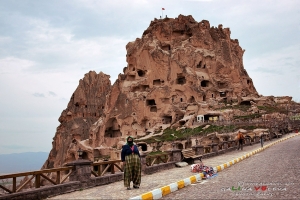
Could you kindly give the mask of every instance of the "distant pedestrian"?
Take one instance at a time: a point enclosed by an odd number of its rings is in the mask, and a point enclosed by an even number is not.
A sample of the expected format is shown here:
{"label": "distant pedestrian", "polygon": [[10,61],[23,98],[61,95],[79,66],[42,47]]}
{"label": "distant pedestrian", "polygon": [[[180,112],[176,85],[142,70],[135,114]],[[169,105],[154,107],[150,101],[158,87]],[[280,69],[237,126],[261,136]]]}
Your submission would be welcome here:
{"label": "distant pedestrian", "polygon": [[138,189],[140,185],[141,181],[141,164],[139,151],[137,146],[133,144],[133,139],[130,135],[127,139],[127,143],[122,147],[121,155],[121,159],[123,163],[124,169],[124,186],[127,187],[127,190],[131,190],[130,186],[131,180],[133,183],[133,188]]}
{"label": "distant pedestrian", "polygon": [[264,139],[263,136],[265,135],[261,134],[260,139],[261,146],[262,148],[264,143]]}
{"label": "distant pedestrian", "polygon": [[239,150],[241,147],[241,150],[243,150],[243,146],[244,136],[239,130],[237,137],[238,141],[238,146],[237,150]]}

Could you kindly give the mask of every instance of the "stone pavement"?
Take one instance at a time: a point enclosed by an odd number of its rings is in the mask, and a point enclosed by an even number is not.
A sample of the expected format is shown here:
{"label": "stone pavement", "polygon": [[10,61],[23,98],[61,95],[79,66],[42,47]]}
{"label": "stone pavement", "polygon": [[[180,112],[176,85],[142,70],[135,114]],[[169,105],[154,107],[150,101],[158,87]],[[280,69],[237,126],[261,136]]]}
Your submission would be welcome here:
{"label": "stone pavement", "polygon": [[274,146],[254,155],[240,163],[229,168],[219,173],[218,176],[208,180],[204,180],[199,183],[196,183],[165,196],[161,199],[300,199],[300,153],[300,137],[297,136],[278,143]]}
{"label": "stone pavement", "polygon": [[[126,190],[124,186],[122,181],[117,182],[106,185],[95,187],[61,195],[50,198],[48,199],[127,199],[138,196],[142,194],[167,185],[189,177],[196,174],[190,171],[190,166],[179,168],[175,168],[168,170],[166,170],[149,175],[143,175],[141,185],[139,189]],[[255,150],[260,148],[260,144],[258,143],[251,146],[244,146],[243,150],[236,151],[232,151],[218,156],[202,160],[205,165],[214,167],[222,164],[242,156]],[[268,141],[263,145],[267,145],[274,142],[279,139],[273,139],[272,141]],[[287,134],[282,137],[287,137],[292,134]]]}

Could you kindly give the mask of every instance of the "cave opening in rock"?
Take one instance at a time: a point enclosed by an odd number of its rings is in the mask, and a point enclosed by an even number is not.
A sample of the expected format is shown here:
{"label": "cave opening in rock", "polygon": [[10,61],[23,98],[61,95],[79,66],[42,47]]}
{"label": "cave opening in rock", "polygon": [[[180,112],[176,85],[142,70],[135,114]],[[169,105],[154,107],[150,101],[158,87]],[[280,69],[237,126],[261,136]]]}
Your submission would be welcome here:
{"label": "cave opening in rock", "polygon": [[146,100],[146,105],[148,106],[152,106],[156,105],[155,100],[153,99],[150,99]]}
{"label": "cave opening in rock", "polygon": [[201,68],[202,64],[202,61],[200,61],[196,67],[199,68]]}
{"label": "cave opening in rock", "polygon": [[176,79],[177,84],[178,84],[182,85],[186,83],[186,80],[184,76],[180,75],[177,76],[177,81]]}
{"label": "cave opening in rock", "polygon": [[116,119],[117,118],[111,118],[107,121],[106,126],[104,137],[114,138],[117,137],[121,137],[122,135],[122,133],[120,131],[120,127]]}
{"label": "cave opening in rock", "polygon": [[160,79],[155,79],[157,80],[153,80],[153,85],[161,85],[161,83]]}
{"label": "cave opening in rock", "polygon": [[162,46],[162,49],[166,51],[171,50],[171,46],[169,45],[164,45],[166,46]]}
{"label": "cave opening in rock", "polygon": [[146,73],[144,73],[146,72],[142,70],[138,70],[137,72],[140,77],[144,77]]}
{"label": "cave opening in rock", "polygon": [[252,106],[251,105],[250,101],[243,101],[239,104],[242,105],[247,105],[250,106],[248,105]]}
{"label": "cave opening in rock", "polygon": [[186,143],[185,141],[185,149],[191,148],[192,146],[192,142],[191,141],[187,141]]}
{"label": "cave opening in rock", "polygon": [[182,126],[187,122],[183,120],[181,120],[180,122],[179,120],[179,125]]}
{"label": "cave opening in rock", "polygon": [[179,149],[183,149],[183,144],[179,143],[177,143],[177,148]]}
{"label": "cave opening in rock", "polygon": [[207,80],[202,80],[201,83],[201,87],[208,87],[209,85],[209,81]]}
{"label": "cave opening in rock", "polygon": [[147,151],[147,144],[145,143],[137,143],[138,147],[141,146],[142,151]]}
{"label": "cave opening in rock", "polygon": [[220,97],[226,97],[226,92],[220,92],[219,95],[220,93]]}
{"label": "cave opening in rock", "polygon": [[188,101],[190,103],[194,103],[195,101],[194,95],[193,97],[192,95]]}
{"label": "cave opening in rock", "polygon": [[165,117],[164,115],[162,119],[163,123],[164,124],[171,124],[172,120],[172,116],[165,115]]}

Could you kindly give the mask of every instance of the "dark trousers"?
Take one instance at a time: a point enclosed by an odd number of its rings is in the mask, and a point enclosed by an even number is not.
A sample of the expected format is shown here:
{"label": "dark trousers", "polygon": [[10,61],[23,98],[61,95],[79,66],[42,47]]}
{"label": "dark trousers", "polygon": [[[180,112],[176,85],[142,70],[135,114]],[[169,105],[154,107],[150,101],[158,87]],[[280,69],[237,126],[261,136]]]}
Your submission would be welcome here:
{"label": "dark trousers", "polygon": [[237,150],[239,150],[241,148],[242,151],[243,149],[243,139],[239,139],[239,142]]}
{"label": "dark trousers", "polygon": [[260,139],[261,146],[262,148],[264,143],[263,138]]}

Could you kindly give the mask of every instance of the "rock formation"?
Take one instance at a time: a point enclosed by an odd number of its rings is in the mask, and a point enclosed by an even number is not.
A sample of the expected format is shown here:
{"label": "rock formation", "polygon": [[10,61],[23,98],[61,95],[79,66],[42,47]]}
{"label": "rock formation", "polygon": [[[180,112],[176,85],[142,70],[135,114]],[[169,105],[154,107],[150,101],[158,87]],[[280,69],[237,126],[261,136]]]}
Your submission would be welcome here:
{"label": "rock formation", "polygon": [[143,33],[142,38],[138,38],[133,42],[129,42],[126,46],[127,53],[126,57],[128,65],[123,69],[123,73],[119,75],[115,83],[111,86],[108,75],[102,73],[90,72],[80,81],[78,86],[71,98],[67,108],[63,111],[59,119],[60,124],[53,140],[53,147],[43,168],[59,167],[77,158],[76,152],[80,147],[85,153],[84,157],[93,160],[104,155],[109,155],[112,150],[121,147],[127,136],[142,137],[148,137],[168,127],[191,127],[197,116],[202,114],[206,119],[210,116],[221,116],[220,112],[212,114],[212,110],[221,104],[258,101],[260,97],[254,86],[243,65],[243,58],[244,50],[240,47],[237,39],[230,39],[230,28],[223,28],[221,24],[217,27],[211,27],[208,21],[204,20],[200,22],[195,21],[192,16],[179,15],[178,18],[155,19]]}
{"label": "rock formation", "polygon": [[106,97],[109,93],[111,89],[110,77],[101,72],[98,74],[95,72],[89,72],[84,78],[79,81],[79,85],[73,94],[68,105],[59,118],[60,125],[58,127],[52,143],[52,149],[47,160],[42,168],[50,168],[62,166],[65,163],[74,160],[77,155],[77,149],[78,142],[89,138],[89,129],[104,113],[104,109],[106,101]]}

